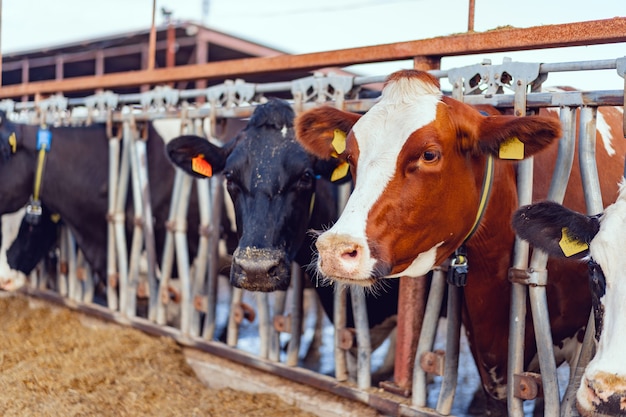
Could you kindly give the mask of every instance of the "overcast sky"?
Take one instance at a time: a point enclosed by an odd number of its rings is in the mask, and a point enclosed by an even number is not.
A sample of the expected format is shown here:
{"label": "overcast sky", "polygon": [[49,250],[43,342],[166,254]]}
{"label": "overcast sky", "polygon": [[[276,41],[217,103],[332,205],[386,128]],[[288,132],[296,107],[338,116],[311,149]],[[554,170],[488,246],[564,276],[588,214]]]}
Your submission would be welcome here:
{"label": "overcast sky", "polygon": [[[428,38],[467,31],[469,0],[207,0],[157,0],[156,24],[162,23],[161,6],[172,10],[174,19],[196,21],[215,29],[290,53],[305,53]],[[151,24],[153,0],[2,0],[2,17],[1,48],[5,53],[54,45],[123,32],[148,28]],[[626,0],[526,0],[519,2],[496,0],[475,0],[475,31],[483,31],[506,25],[522,27],[612,18],[618,16],[626,17]],[[620,44],[498,54],[443,59],[443,68],[479,63],[485,58],[490,58],[494,64],[500,63],[505,55],[519,61],[540,62],[562,62],[626,57],[626,43]],[[553,85],[569,84],[582,89],[622,89],[623,81],[613,70],[589,73],[551,75],[546,84]],[[353,68],[364,73],[381,75],[410,66],[410,62],[403,61],[388,64]]]}

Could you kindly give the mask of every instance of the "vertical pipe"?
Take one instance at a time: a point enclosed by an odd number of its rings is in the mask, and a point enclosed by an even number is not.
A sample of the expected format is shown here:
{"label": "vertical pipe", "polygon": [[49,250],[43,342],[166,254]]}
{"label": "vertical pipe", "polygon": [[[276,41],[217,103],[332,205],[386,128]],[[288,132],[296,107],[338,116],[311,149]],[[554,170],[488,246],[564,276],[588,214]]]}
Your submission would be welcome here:
{"label": "vertical pipe", "polygon": [[448,415],[450,414],[456,390],[458,375],[458,369],[460,342],[461,316],[461,312],[463,288],[452,284],[448,284],[447,313],[446,342],[444,372],[436,410],[442,415]]}
{"label": "vertical pipe", "polygon": [[[276,328],[276,326],[270,326],[270,332],[269,349],[268,358],[272,361],[276,362],[280,361],[281,346],[280,345],[280,332]],[[273,299],[273,313],[272,317],[276,318],[284,315],[287,295],[287,291],[276,291],[272,293]]]}
{"label": "vertical pipe", "polygon": [[474,30],[474,26],[475,6],[475,0],[469,0],[468,23],[468,32],[473,32]]}
{"label": "vertical pipe", "polygon": [[446,283],[445,273],[440,268],[436,268],[433,272],[428,298],[426,306],[415,357],[412,388],[412,405],[418,407],[425,407],[427,404],[427,388],[426,373],[421,366],[421,359],[424,353],[432,351],[434,344]]}
{"label": "vertical pipe", "polygon": [[[525,284],[511,283],[511,298],[507,376],[507,400],[509,417],[522,417],[524,413],[522,400],[514,396],[514,375],[524,372],[524,350],[525,344],[524,339],[527,310],[527,288]],[[533,158],[520,161],[518,168],[518,182],[517,186],[519,205],[531,204],[532,198]],[[515,242],[513,268],[526,270],[528,263],[529,247],[528,243],[516,237]]]}
{"label": "vertical pipe", "polygon": [[147,261],[147,281],[149,289],[149,299],[148,318],[151,322],[155,320],[157,311],[158,287],[156,275],[156,267],[157,261],[152,209],[148,166],[147,145],[146,139],[139,138],[136,143],[136,147],[138,167],[138,176],[140,188],[140,196],[142,207],[143,229],[144,245]]}
{"label": "vertical pipe", "polygon": [[227,345],[233,347],[237,346],[238,336],[238,324],[235,318],[235,313],[236,309],[240,308],[241,303],[243,294],[243,290],[240,288],[233,287],[231,294],[231,299],[228,322],[227,327]]}
{"label": "vertical pipe", "polygon": [[167,306],[169,302],[169,295],[168,288],[173,268],[174,254],[174,233],[175,227],[171,226],[176,224],[176,214],[180,198],[182,181],[185,175],[182,171],[177,169],[175,173],[174,182],[170,202],[170,206],[167,223],[165,239],[161,264],[161,276],[159,284],[159,295],[157,305],[156,323],[162,325],[166,324],[167,310]]}
{"label": "vertical pipe", "polygon": [[152,5],[152,13],[151,26],[149,38],[148,66],[147,67],[148,70],[153,70],[155,67],[156,42],[156,31],[155,22],[156,4],[156,0],[153,0]]}
{"label": "vertical pipe", "polygon": [[82,296],[82,292],[81,285],[78,279],[77,274],[76,249],[76,244],[75,239],[72,233],[69,228],[66,228],[67,239],[68,269],[69,294],[69,298],[74,301],[80,301]]}
{"label": "vertical pipe", "polygon": [[371,343],[365,296],[365,290],[353,287],[350,291],[357,341],[357,384],[359,388],[365,390],[371,388]]}
{"label": "vertical pipe", "polygon": [[124,315],[127,310],[127,303],[128,294],[127,290],[128,282],[128,258],[125,223],[125,210],[128,187],[128,183],[130,175],[130,152],[131,142],[129,132],[129,120],[123,121],[123,145],[122,158],[120,164],[119,185],[117,191],[115,214],[114,218],[115,222],[115,237],[117,253],[119,280],[118,284],[119,298],[119,311]]}
{"label": "vertical pipe", "polygon": [[344,381],[348,380],[348,375],[346,353],[341,347],[340,330],[342,330],[346,327],[347,321],[346,313],[347,311],[347,295],[346,297],[347,286],[338,282],[334,282],[335,289],[334,294],[333,320],[334,328],[334,347],[335,369],[335,378],[339,381]]}
{"label": "vertical pipe", "polygon": [[175,251],[181,290],[181,331],[183,335],[188,336],[191,334],[191,311],[193,307],[191,292],[190,270],[189,255],[187,243],[187,222],[186,222],[189,200],[193,180],[190,175],[185,175],[182,181],[179,205],[178,205],[176,217],[176,228],[174,237],[175,243]]}
{"label": "vertical pipe", "polygon": [[[193,298],[205,293],[206,289],[207,268],[209,253],[209,244],[210,239],[209,230],[211,226],[210,219],[210,206],[209,187],[210,189],[209,179],[196,179],[196,189],[198,197],[199,212],[200,216],[199,229],[199,238],[198,249],[194,263],[194,273],[192,286]],[[193,332],[199,332],[201,328],[201,318],[200,311],[194,308],[192,316],[192,328]]]}
{"label": "vertical pipe", "polygon": [[300,266],[297,262],[293,262],[291,267],[292,273],[292,301],[293,299],[291,317],[291,336],[288,348],[286,362],[287,366],[297,366],[299,354],[301,343],[301,339],[303,328],[303,307],[304,281],[305,277]]}
{"label": "vertical pipe", "polygon": [[59,258],[57,271],[59,278],[61,295],[69,298],[69,282],[67,270],[68,258],[67,231],[66,233],[67,226],[63,225],[61,231],[59,246]]}
{"label": "vertical pipe", "polygon": [[601,213],[604,209],[602,199],[600,184],[597,171],[596,160],[596,131],[597,107],[583,106],[580,111],[579,144],[579,160],[582,180],[587,210],[587,214],[592,215]]}
{"label": "vertical pipe", "polygon": [[107,304],[109,309],[115,311],[119,308],[117,290],[118,285],[117,274],[115,238],[115,216],[116,198],[118,185],[120,146],[120,141],[118,137],[111,137],[109,140],[109,173],[107,227]]}
{"label": "vertical pipe", "polygon": [[208,340],[212,340],[215,334],[216,320],[217,297],[219,274],[219,256],[220,226],[224,200],[223,177],[219,175],[210,179],[211,213],[211,229],[209,245],[209,268],[207,280],[207,310],[205,318],[203,333],[203,337]]}
{"label": "vertical pipe", "polygon": [[266,359],[269,357],[270,335],[272,329],[269,312],[270,310],[268,293],[256,292],[257,308],[258,316],[257,314],[259,333],[259,357]]}
{"label": "vertical pipe", "polygon": [[396,386],[407,392],[411,391],[411,387],[414,369],[414,362],[421,329],[426,301],[426,297],[427,277],[421,277],[416,278],[410,277],[400,277],[398,302],[397,323],[397,336],[396,349],[394,363],[394,382]]}

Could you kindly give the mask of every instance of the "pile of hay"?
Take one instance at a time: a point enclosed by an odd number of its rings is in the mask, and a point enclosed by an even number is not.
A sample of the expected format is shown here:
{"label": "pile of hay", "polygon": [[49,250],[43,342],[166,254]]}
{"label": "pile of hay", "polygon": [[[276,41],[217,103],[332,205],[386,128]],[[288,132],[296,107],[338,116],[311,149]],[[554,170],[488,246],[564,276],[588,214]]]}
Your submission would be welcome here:
{"label": "pile of hay", "polygon": [[187,363],[180,347],[171,339],[153,337],[136,330],[101,322],[65,308],[61,308],[14,294],[0,293],[0,415],[4,417],[33,415],[55,417],[107,415],[124,416],[192,416],[309,417],[314,416],[288,404],[272,394],[252,394],[229,389],[213,390],[202,384]]}

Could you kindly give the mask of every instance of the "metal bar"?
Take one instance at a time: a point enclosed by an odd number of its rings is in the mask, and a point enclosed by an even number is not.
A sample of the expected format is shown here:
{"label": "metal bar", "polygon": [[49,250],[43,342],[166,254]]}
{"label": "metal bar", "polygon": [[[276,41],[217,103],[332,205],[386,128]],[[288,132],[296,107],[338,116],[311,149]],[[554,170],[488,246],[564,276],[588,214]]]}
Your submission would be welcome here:
{"label": "metal bar", "polygon": [[553,201],[561,203],[564,198],[572,167],[575,153],[576,137],[576,107],[562,107],[560,110],[560,119],[563,135],[559,142],[559,147],[557,159],[555,166],[551,183],[547,198]]}
{"label": "metal bar", "polygon": [[421,360],[424,353],[432,351],[438,326],[440,313],[446,284],[446,280],[444,272],[439,268],[434,270],[424,316],[415,358],[413,377],[412,405],[416,407],[425,407],[427,404],[427,386],[426,373],[421,366]]}
{"label": "metal bar", "polygon": [[400,277],[398,302],[396,348],[394,363],[394,383],[396,387],[408,394],[411,390],[414,369],[413,368],[417,346],[421,329],[426,300],[426,277]]}
{"label": "metal bar", "polygon": [[242,300],[243,294],[243,290],[240,288],[232,287],[230,308],[229,313],[227,327],[227,345],[233,347],[237,346],[239,326],[235,318],[235,311],[240,307]]}
{"label": "metal bar", "polygon": [[[515,375],[521,374],[524,370],[524,353],[527,310],[526,306],[528,295],[528,290],[526,286],[518,283],[512,283],[511,290],[511,298],[508,358],[507,371],[507,404],[509,417],[523,417],[523,401],[515,396]],[[517,173],[517,182],[518,204],[523,205],[532,203],[533,183],[533,157],[519,162]],[[527,90],[530,79],[518,80],[515,88],[514,107],[516,116],[525,116],[528,103]],[[513,268],[517,269],[526,270],[528,266],[529,246],[528,242],[523,241],[516,237],[514,248]]]}
{"label": "metal bar", "polygon": [[286,364],[289,366],[296,366],[298,362],[301,343],[301,338],[303,331],[303,307],[304,285],[304,275],[300,266],[297,262],[292,262],[291,270],[292,272],[292,300],[291,323],[291,328],[290,330],[291,336],[287,351]]}
{"label": "metal bar", "polygon": [[347,359],[345,355],[349,354],[341,348],[341,340],[340,335],[342,330],[345,329],[347,322],[347,286],[338,282],[332,283],[335,287],[333,302],[334,302],[333,312],[334,336],[334,348],[335,370],[335,378],[339,381],[348,381]]}
{"label": "metal bar", "polygon": [[458,375],[458,370],[460,343],[461,317],[461,313],[463,292],[462,288],[452,284],[448,284],[447,315],[446,342],[444,372],[436,410],[443,415],[448,415],[450,414],[456,390]]}
{"label": "metal bar", "polygon": [[59,91],[80,91],[133,86],[163,84],[175,81],[186,81],[200,79],[219,79],[289,70],[312,70],[320,68],[411,59],[417,56],[459,56],[483,53],[503,52],[626,42],[626,18],[617,17],[609,19],[563,24],[537,26],[529,28],[507,28],[484,32],[475,32],[418,40],[356,48],[304,54],[241,59],[176,67],[108,74],[98,77],[88,76],[56,81],[41,81],[16,85],[4,86],[0,92],[0,98],[17,97],[28,95],[51,93]]}
{"label": "metal bar", "polygon": [[168,288],[172,274],[174,258],[174,232],[176,228],[177,217],[176,216],[178,205],[181,200],[180,193],[181,195],[182,182],[185,175],[181,170],[176,170],[172,192],[170,200],[170,206],[167,223],[165,239],[161,264],[161,275],[159,285],[159,299],[157,305],[156,323],[162,325],[166,324],[167,316],[167,310],[169,302],[169,292]]}
{"label": "metal bar", "polygon": [[[207,272],[208,266],[210,237],[208,232],[211,225],[211,209],[209,192],[210,184],[208,179],[197,179],[195,182],[198,199],[199,212],[200,216],[199,233],[199,240],[196,258],[193,262],[194,266],[194,274],[192,286],[192,297],[197,297],[205,293],[207,284]],[[195,307],[192,316],[192,329],[198,329],[198,332],[202,327],[200,321],[200,311]]]}
{"label": "metal bar", "polygon": [[258,355],[263,358],[269,358],[270,335],[272,328],[270,317],[270,309],[268,293],[255,292],[257,303],[257,313],[259,337],[259,351]]}
{"label": "metal bar", "polygon": [[[270,330],[269,351],[268,358],[273,361],[279,361],[280,359],[281,348],[280,343],[280,332],[276,329],[275,325],[270,326]],[[286,291],[275,291],[273,294],[273,313],[272,317],[276,318],[284,315],[287,295]]]}
{"label": "metal bar", "polygon": [[579,160],[584,193],[587,210],[587,214],[592,215],[601,213],[604,209],[602,200],[600,184],[596,163],[596,129],[597,107],[583,106],[580,111],[579,144]]}
{"label": "metal bar", "polygon": [[[507,378],[507,404],[509,417],[522,417],[524,413],[522,400],[514,396],[514,375],[524,372],[524,339],[527,308],[527,288],[524,284],[512,283],[511,292],[511,298]],[[533,158],[519,162],[518,169],[518,181],[517,186],[519,205],[532,203]],[[528,243],[516,237],[515,241],[514,252],[513,268],[525,270],[528,262],[529,248]]]}
{"label": "metal bar", "polygon": [[115,215],[116,199],[118,187],[118,182],[120,158],[120,140],[117,136],[109,139],[109,173],[108,194],[107,227],[107,304],[110,309],[115,310],[119,308],[118,298],[116,290],[118,286],[116,257],[115,236]]}
{"label": "metal bar", "polygon": [[224,198],[223,179],[221,175],[217,175],[210,179],[210,192],[211,222],[209,246],[209,268],[207,280],[207,308],[203,331],[203,337],[208,340],[212,340],[215,334],[216,322],[217,295],[219,275],[219,254],[220,224],[224,202]]}
{"label": "metal bar", "polygon": [[177,226],[174,235],[176,261],[180,283],[181,295],[181,302],[180,306],[181,314],[181,331],[186,335],[192,335],[191,328],[191,315],[193,307],[193,303],[191,291],[189,255],[187,241],[187,222],[186,222],[189,200],[193,180],[190,175],[185,175],[182,180],[179,204],[177,208],[176,219]]}
{"label": "metal bar", "polygon": [[350,290],[354,322],[355,324],[357,343],[357,386],[363,390],[371,388],[371,355],[372,351],[367,310],[364,290],[353,286]]}
{"label": "metal bar", "polygon": [[135,122],[131,115],[129,123],[125,124],[125,135],[128,134],[130,142],[130,164],[133,210],[134,219],[128,273],[126,306],[124,311],[127,316],[131,317],[136,315],[136,309],[137,293],[139,282],[139,273],[140,259],[144,241],[143,226],[145,219],[143,216],[143,202],[141,194],[141,184],[139,170],[139,166],[138,147],[141,146],[136,128]]}
{"label": "metal bar", "polygon": [[119,291],[119,311],[123,312],[127,312],[127,298],[128,294],[126,290],[128,283],[128,256],[125,225],[125,210],[130,174],[130,153],[131,143],[129,131],[129,122],[128,120],[123,123],[123,143],[122,158],[120,164],[119,184],[115,201],[116,204],[114,217],[115,221],[115,239],[117,255],[119,279],[117,287]]}
{"label": "metal bar", "polygon": [[[147,281],[149,292],[148,319],[154,321],[156,317],[157,310],[158,290],[158,286],[156,274],[156,266],[157,262],[155,237],[154,233],[153,216],[150,191],[147,146],[146,139],[138,138],[136,144],[137,169],[140,191],[141,206],[142,210],[141,215],[144,220],[142,229],[145,254],[147,262]],[[135,207],[136,212],[140,207]]]}

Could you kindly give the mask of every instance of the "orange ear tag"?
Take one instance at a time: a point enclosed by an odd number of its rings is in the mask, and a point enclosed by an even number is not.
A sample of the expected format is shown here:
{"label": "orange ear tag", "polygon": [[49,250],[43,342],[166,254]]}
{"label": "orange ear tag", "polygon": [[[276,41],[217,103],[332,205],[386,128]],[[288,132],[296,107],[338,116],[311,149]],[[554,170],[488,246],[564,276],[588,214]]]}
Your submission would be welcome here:
{"label": "orange ear tag", "polygon": [[585,243],[573,238],[569,235],[569,231],[567,227],[562,227],[562,237],[559,243],[564,255],[568,257],[584,251],[590,247]]}
{"label": "orange ear tag", "polygon": [[499,155],[499,159],[520,160],[524,159],[524,143],[520,141],[517,137],[513,137],[500,144]]}
{"label": "orange ear tag", "polygon": [[349,169],[349,165],[348,163],[344,161],[336,167],[332,173],[330,178],[331,182],[333,182],[339,180],[343,178],[347,175]]}
{"label": "orange ear tag", "polygon": [[331,143],[335,152],[334,157],[336,157],[344,152],[346,148],[346,133],[339,129],[335,129],[333,139]]}
{"label": "orange ear tag", "polygon": [[210,163],[205,160],[203,155],[198,155],[192,159],[192,171],[198,173],[207,177],[212,177],[212,167]]}

